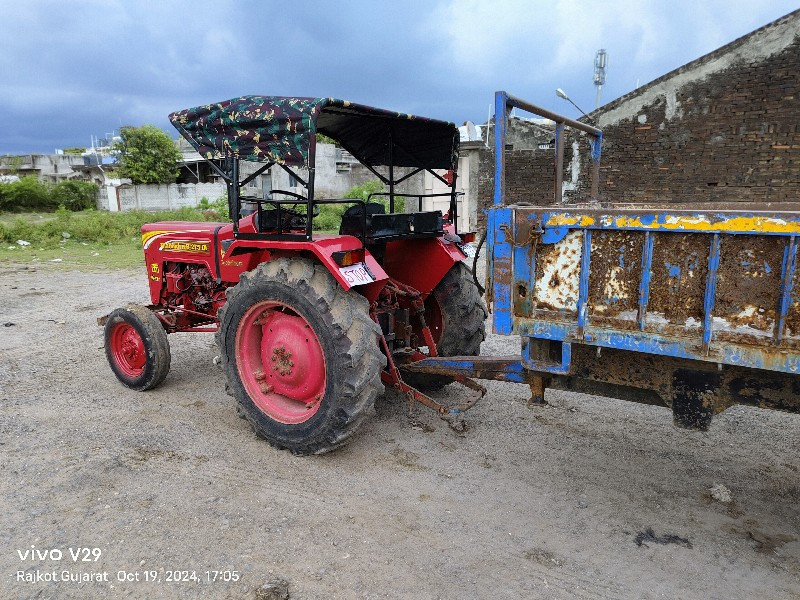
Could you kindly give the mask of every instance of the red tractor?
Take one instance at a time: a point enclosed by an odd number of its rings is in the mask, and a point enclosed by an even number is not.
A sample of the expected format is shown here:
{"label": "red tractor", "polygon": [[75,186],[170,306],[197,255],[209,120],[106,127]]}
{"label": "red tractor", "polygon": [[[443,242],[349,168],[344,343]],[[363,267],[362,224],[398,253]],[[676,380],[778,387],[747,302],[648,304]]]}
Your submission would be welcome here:
{"label": "red tractor", "polygon": [[[117,309],[104,318],[106,357],[121,383],[135,390],[153,389],[163,381],[170,367],[169,332],[215,332],[229,391],[239,402],[241,414],[274,446],[299,454],[327,452],[345,443],[370,413],[386,382],[407,396],[410,406],[421,401],[444,416],[456,417],[474,403],[474,399],[454,407],[440,404],[419,391],[439,388],[454,379],[433,373],[401,373],[402,366],[429,356],[478,355],[485,333],[486,309],[473,274],[464,262],[472,252],[473,234],[457,233],[456,172],[459,143],[458,129],[451,123],[401,114],[334,99],[247,96],[170,114],[171,122],[227,184],[230,223],[160,222],[141,227],[152,304]],[[314,198],[316,134],[328,136],[349,152],[387,186],[388,205],[368,200]],[[450,212],[421,211],[413,213],[395,213],[396,185],[425,170],[449,186]],[[303,185],[304,193],[275,189],[259,198],[242,195],[243,186],[272,168],[287,170]],[[312,221],[321,204],[348,203],[338,235],[312,233]],[[261,163],[253,173],[240,177],[240,160]],[[453,377],[482,394],[482,388],[465,377]]]}

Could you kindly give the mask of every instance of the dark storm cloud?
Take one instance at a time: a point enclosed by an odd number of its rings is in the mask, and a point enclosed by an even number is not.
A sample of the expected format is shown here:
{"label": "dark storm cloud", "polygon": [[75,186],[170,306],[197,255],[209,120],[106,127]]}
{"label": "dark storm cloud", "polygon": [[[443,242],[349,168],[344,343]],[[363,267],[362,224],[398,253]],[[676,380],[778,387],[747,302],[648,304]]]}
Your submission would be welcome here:
{"label": "dark storm cloud", "polygon": [[683,0],[670,4],[627,1],[603,4],[567,0],[539,2],[474,0],[427,2],[309,2],[239,1],[149,2],[85,0],[81,2],[0,0],[0,152],[52,152],[54,148],[88,144],[91,135],[103,135],[124,124],[152,123],[169,130],[166,116],[169,111],[246,94],[330,96],[456,121],[485,121],[494,90],[502,89],[573,116],[575,111],[554,97],[553,88],[563,86],[586,111],[593,107],[592,62],[595,49],[607,47],[612,58],[604,98],[606,102],[656,77],[792,10],[788,2],[751,1],[747,11],[735,11],[719,0],[701,5]]}

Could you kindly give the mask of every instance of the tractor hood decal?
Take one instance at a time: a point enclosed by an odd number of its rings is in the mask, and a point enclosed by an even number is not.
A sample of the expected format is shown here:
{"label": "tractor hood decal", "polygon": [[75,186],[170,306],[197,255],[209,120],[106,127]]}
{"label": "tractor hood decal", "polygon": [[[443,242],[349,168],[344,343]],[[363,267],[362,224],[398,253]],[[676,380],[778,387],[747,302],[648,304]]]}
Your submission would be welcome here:
{"label": "tractor hood decal", "polygon": [[[163,235],[174,234],[199,233],[208,233],[203,230],[185,230],[181,231],[171,230],[159,230],[157,231],[149,231],[141,233],[143,249],[147,250],[154,240],[156,238]],[[204,240],[171,240],[168,242],[162,242],[160,249],[170,250],[170,248],[163,248],[163,244],[171,242],[180,243],[204,243],[208,246],[208,242]]]}
{"label": "tractor hood decal", "polygon": [[208,241],[188,240],[170,240],[159,243],[159,251],[182,252],[196,254],[210,254],[210,245]]}

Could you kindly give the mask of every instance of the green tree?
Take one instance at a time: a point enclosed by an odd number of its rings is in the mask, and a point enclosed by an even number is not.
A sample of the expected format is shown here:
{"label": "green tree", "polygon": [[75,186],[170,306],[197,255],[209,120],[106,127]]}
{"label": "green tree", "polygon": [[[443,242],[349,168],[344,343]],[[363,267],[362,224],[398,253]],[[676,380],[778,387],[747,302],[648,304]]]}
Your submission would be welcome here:
{"label": "green tree", "polygon": [[120,129],[120,136],[122,141],[115,145],[115,149],[119,151],[120,176],[130,178],[134,184],[154,184],[174,182],[179,172],[178,162],[183,157],[171,138],[160,129],[152,125],[145,125],[140,127],[125,126]]}

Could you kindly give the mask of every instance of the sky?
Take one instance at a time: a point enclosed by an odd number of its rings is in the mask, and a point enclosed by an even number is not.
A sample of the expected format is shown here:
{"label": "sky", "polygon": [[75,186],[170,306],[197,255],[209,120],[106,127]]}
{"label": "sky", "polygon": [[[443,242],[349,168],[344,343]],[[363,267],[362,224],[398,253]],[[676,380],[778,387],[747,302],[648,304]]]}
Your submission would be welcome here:
{"label": "sky", "polygon": [[0,153],[52,153],[56,148],[88,146],[92,135],[102,137],[123,125],[153,124],[176,136],[166,117],[172,111],[249,94],[335,97],[388,109],[462,123],[470,119],[477,124],[487,121],[495,90],[501,90],[572,118],[581,113],[554,93],[559,86],[587,113],[594,108],[595,90],[592,80],[596,50],[605,48],[609,58],[603,104],[798,8],[796,1],[779,0],[418,0],[289,1],[257,0],[178,1],[122,0],[0,0]]}

